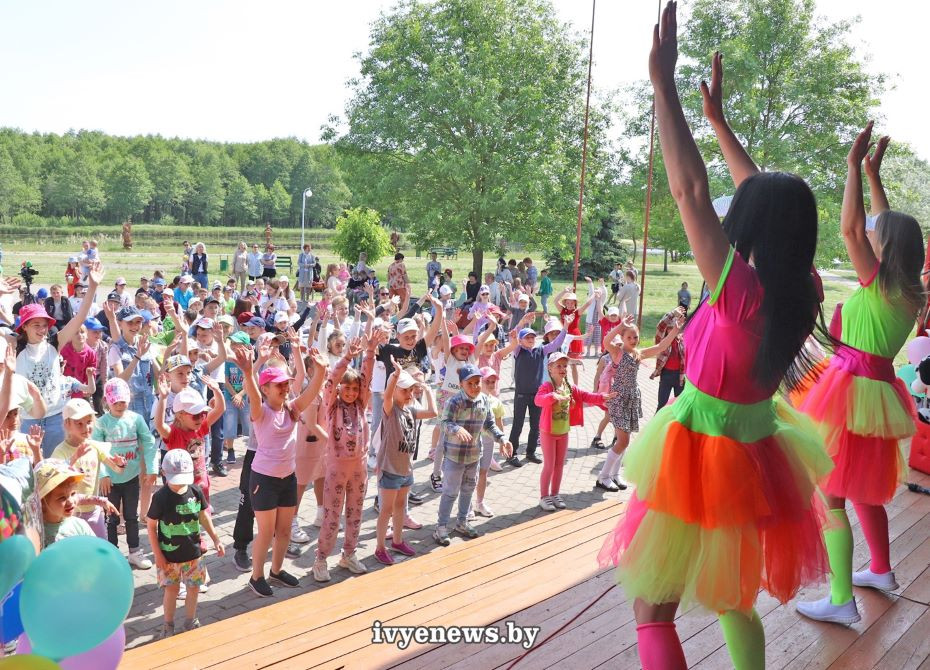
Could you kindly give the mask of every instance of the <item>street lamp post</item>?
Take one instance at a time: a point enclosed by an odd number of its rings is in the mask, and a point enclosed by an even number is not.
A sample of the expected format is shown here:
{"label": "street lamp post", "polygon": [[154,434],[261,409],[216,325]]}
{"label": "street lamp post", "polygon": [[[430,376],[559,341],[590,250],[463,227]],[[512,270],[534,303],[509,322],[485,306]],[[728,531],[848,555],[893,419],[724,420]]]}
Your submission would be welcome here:
{"label": "street lamp post", "polygon": [[306,200],[308,197],[312,197],[312,190],[308,187],[303,191],[302,200],[301,232],[301,249],[303,249],[304,243],[305,212]]}

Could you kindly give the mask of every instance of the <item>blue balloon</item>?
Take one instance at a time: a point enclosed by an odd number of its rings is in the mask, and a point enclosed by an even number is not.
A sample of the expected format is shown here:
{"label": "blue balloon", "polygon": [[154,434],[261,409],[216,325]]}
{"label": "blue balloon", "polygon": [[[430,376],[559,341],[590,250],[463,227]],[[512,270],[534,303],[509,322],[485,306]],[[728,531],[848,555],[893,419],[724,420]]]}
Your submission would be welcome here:
{"label": "blue balloon", "polygon": [[14,535],[0,542],[0,598],[9,593],[13,586],[21,581],[28,567],[35,557],[35,550],[31,541],[24,535]]}
{"label": "blue balloon", "polygon": [[17,584],[2,602],[2,607],[0,607],[0,642],[5,645],[14,640],[24,631],[20,614],[20,600],[22,584]]}
{"label": "blue balloon", "polygon": [[75,536],[53,543],[38,556],[27,571],[23,581],[20,608],[23,624],[36,654],[58,660],[79,654],[95,647],[112,635],[123,622],[131,607],[134,588],[130,566],[118,549],[105,540],[88,536]]}

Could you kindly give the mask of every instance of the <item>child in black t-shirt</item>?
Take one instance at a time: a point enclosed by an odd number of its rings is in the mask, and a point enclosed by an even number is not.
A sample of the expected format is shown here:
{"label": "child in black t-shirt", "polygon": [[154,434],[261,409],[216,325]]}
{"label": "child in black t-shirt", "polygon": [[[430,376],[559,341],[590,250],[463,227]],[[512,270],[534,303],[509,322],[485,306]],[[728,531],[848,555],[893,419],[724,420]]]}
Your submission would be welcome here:
{"label": "child in black t-shirt", "polygon": [[184,631],[201,626],[195,615],[200,585],[205,582],[205,571],[201,555],[200,540],[201,524],[210,537],[219,556],[225,556],[225,550],[219,539],[207,510],[207,505],[203,492],[193,484],[194,470],[192,458],[185,449],[169,450],[162,461],[162,468],[167,485],[154,494],[147,515],[147,529],[155,560],[159,585],[165,588],[163,604],[165,617],[162,638],[174,635],[174,614],[181,583],[191,587],[186,590]]}

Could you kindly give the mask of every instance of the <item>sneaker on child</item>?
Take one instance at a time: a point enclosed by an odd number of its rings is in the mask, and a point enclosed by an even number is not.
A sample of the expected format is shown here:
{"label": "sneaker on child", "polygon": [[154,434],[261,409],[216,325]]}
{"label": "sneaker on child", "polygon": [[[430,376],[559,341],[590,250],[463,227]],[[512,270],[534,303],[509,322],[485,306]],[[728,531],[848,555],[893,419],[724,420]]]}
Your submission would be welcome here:
{"label": "sneaker on child", "polygon": [[290,540],[294,543],[299,544],[305,544],[309,543],[311,538],[304,530],[300,528],[297,518],[295,517],[292,521]]}
{"label": "sneaker on child", "polygon": [[141,549],[137,549],[128,553],[128,561],[131,566],[143,570],[149,570],[152,566],[152,562],[145,557]]}
{"label": "sneaker on child", "polygon": [[551,497],[547,496],[540,498],[538,506],[544,511],[551,512],[555,511],[556,508]]}
{"label": "sneaker on child", "polygon": [[458,521],[454,529],[457,532],[467,537],[472,538],[476,538],[479,536],[479,532],[472,526],[466,521]]}
{"label": "sneaker on child", "polygon": [[317,559],[312,568],[312,575],[315,581],[320,582],[327,582],[331,579],[326,560]]}
{"label": "sneaker on child", "polygon": [[448,529],[444,526],[439,526],[434,530],[433,535],[434,540],[441,546],[450,546],[450,541]]}
{"label": "sneaker on child", "polygon": [[248,584],[251,590],[257,595],[261,597],[272,597],[274,594],[273,590],[263,576],[258,579],[250,578]]}
{"label": "sneaker on child", "polygon": [[343,554],[340,559],[339,563],[339,567],[348,569],[351,572],[357,574],[363,574],[367,572],[367,568],[357,557],[356,553],[354,551],[351,555],[347,556]]}

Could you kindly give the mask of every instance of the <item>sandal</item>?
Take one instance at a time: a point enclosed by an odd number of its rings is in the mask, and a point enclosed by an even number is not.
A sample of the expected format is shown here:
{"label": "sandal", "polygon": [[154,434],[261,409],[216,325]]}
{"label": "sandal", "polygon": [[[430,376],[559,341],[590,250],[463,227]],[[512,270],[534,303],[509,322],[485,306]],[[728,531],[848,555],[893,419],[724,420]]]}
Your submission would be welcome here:
{"label": "sandal", "polygon": [[601,438],[602,437],[595,437],[591,443],[591,448],[600,449],[606,449],[607,447]]}

